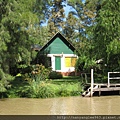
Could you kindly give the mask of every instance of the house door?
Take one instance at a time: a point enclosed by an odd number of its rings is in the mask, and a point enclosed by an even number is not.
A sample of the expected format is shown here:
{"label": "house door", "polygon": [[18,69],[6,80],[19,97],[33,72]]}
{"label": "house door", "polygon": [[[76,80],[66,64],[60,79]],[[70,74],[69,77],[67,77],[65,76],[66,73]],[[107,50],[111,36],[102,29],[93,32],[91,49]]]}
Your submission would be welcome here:
{"label": "house door", "polygon": [[61,57],[60,56],[56,56],[55,59],[55,70],[61,70]]}

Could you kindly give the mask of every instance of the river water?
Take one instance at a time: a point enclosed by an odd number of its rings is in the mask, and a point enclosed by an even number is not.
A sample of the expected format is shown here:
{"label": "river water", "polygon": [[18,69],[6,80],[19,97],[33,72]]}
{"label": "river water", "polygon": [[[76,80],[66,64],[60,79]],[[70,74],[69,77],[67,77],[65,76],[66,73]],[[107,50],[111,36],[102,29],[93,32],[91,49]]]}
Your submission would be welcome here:
{"label": "river water", "polygon": [[82,97],[78,96],[76,97],[66,97],[54,98],[40,99],[22,98],[4,99],[0,99],[0,115],[120,115],[120,96],[110,96],[92,97]]}

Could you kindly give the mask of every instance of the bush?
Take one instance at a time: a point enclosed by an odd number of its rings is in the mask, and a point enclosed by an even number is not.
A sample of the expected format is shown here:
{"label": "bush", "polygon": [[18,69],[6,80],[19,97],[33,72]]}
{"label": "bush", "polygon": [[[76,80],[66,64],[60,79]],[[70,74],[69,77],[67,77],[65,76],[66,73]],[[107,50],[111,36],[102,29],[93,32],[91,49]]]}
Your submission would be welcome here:
{"label": "bush", "polygon": [[34,80],[37,81],[43,81],[47,79],[48,79],[50,71],[50,69],[46,68],[45,67],[45,66],[37,64],[35,65],[33,65],[29,66],[31,70],[31,73],[30,71],[20,75],[22,76],[24,80],[26,80],[30,82]]}
{"label": "bush", "polygon": [[44,83],[46,82],[39,82],[39,83],[35,81],[34,80],[31,84],[30,91],[30,97],[35,98],[48,98],[56,96],[55,95],[54,91],[53,91],[49,85],[49,84]]}
{"label": "bush", "polygon": [[11,87],[10,82],[11,81],[12,81],[14,77],[8,74],[5,74],[2,70],[1,68],[0,71],[0,98],[3,97],[1,98],[6,97],[6,93],[9,88]]}
{"label": "bush", "polygon": [[80,92],[78,91],[71,91],[71,96],[75,96],[80,95]]}
{"label": "bush", "polygon": [[23,80],[23,78],[24,77],[20,76],[17,75],[14,79],[14,80],[10,82],[11,86],[8,90],[7,93],[8,97],[10,98],[23,97],[29,97],[29,89],[30,85],[29,85],[28,81]]}
{"label": "bush", "polygon": [[46,69],[44,65],[43,67],[42,63],[41,65],[37,64],[35,65],[33,65],[32,76],[34,78],[38,78],[42,81],[47,79],[49,76],[50,71],[47,67]]}
{"label": "bush", "polygon": [[55,71],[51,71],[53,72],[50,72],[49,77],[51,79],[61,79],[63,77],[61,73]]}
{"label": "bush", "polygon": [[66,86],[62,87],[61,87],[58,92],[57,95],[61,97],[63,97],[70,96],[71,92],[68,90],[66,90],[68,89],[64,87]]}
{"label": "bush", "polygon": [[[74,84],[74,88],[73,85],[70,83],[69,84],[61,84],[61,85],[59,85],[59,87],[55,91],[55,95],[59,97],[67,97],[67,96],[77,96],[77,95],[80,95],[81,90],[78,90],[78,88],[77,88],[77,84],[76,85]],[[76,87],[75,86],[76,86]]]}

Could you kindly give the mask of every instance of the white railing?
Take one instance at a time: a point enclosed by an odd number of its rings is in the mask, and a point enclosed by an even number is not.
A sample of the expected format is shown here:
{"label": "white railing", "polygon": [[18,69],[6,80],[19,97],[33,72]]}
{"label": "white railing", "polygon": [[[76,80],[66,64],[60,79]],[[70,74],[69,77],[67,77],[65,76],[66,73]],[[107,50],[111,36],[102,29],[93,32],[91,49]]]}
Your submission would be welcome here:
{"label": "white railing", "polygon": [[120,72],[108,72],[108,88],[110,85],[110,80],[113,79],[120,79],[120,77],[110,77],[110,74],[115,74],[113,73],[117,74],[120,74]]}

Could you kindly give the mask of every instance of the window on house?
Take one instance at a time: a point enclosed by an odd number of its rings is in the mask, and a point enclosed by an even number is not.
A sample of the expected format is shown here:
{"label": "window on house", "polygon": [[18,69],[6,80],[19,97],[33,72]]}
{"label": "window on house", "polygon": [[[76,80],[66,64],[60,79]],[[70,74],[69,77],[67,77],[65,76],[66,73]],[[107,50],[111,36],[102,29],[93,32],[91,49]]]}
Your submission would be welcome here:
{"label": "window on house", "polygon": [[76,63],[77,57],[65,57],[65,67],[74,67]]}

